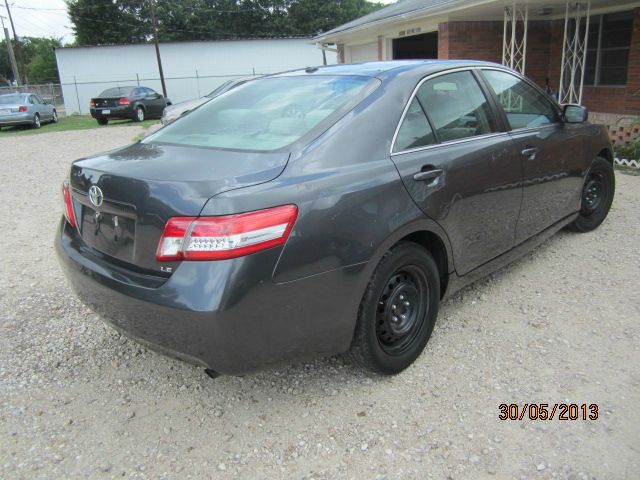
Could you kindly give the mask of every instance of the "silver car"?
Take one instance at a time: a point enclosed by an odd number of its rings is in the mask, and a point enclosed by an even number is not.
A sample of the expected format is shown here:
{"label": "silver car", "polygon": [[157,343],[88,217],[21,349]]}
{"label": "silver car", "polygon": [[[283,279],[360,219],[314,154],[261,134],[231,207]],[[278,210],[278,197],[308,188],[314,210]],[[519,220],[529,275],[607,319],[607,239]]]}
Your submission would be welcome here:
{"label": "silver car", "polygon": [[221,85],[205,96],[198,98],[189,100],[172,105],[165,108],[161,121],[164,126],[171,123],[183,115],[200,106],[212,99],[224,93],[259,77],[252,76],[250,77],[242,77],[226,81]]}
{"label": "silver car", "polygon": [[40,95],[33,93],[14,93],[10,94],[0,95],[0,129],[7,126],[30,125],[34,128],[40,128],[42,124],[48,122],[57,123],[58,118],[55,106],[45,102]]}

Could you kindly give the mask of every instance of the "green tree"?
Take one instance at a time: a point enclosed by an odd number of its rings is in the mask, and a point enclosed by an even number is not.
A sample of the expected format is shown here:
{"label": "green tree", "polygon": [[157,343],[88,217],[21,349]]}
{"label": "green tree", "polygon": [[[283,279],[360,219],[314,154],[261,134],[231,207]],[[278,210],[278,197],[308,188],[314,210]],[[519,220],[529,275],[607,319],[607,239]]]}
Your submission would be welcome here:
{"label": "green tree", "polygon": [[[261,38],[295,36],[310,36],[333,28],[382,7],[380,3],[372,3],[365,0],[157,0],[156,5],[159,37],[164,41],[203,40],[241,38]],[[70,20],[73,24],[77,45],[126,44],[151,41],[150,9],[150,0],[67,0]]]}
{"label": "green tree", "polygon": [[67,0],[67,6],[68,14],[71,21],[76,39],[76,44],[81,45],[126,44],[146,42],[151,36],[149,1],[139,0]]}
{"label": "green tree", "polygon": [[[54,48],[62,46],[60,39],[52,38],[30,37],[20,37],[20,45],[26,65],[26,72],[20,72],[24,81],[32,84],[43,83],[58,83],[59,79],[55,57]],[[13,79],[12,72],[5,41],[0,41],[0,80],[5,84],[7,79]],[[11,43],[15,46],[13,39]]]}
{"label": "green tree", "polygon": [[289,13],[290,20],[295,26],[298,32],[303,35],[315,35],[332,29],[338,26],[382,8],[384,5],[363,0],[299,0],[292,3]]}

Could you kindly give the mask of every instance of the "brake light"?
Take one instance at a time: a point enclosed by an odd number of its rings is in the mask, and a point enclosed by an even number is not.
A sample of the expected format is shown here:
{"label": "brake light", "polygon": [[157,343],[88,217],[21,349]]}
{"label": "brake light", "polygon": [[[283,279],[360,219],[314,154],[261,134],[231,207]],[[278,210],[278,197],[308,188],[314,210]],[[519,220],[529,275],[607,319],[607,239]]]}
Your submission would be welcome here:
{"label": "brake light", "polygon": [[96,101],[95,99],[91,99],[90,102],[90,106],[92,107],[96,107]]}
{"label": "brake light", "polygon": [[120,98],[118,102],[120,106],[127,106],[131,103],[129,99],[125,97],[121,98]]}
{"label": "brake light", "polygon": [[21,112],[26,112],[28,111],[28,107],[26,106],[19,106],[19,107],[18,111]]}
{"label": "brake light", "polygon": [[65,218],[74,229],[77,225],[71,196],[68,181],[65,181],[63,184],[64,211]]}
{"label": "brake light", "polygon": [[257,211],[234,215],[211,217],[175,217],[168,220],[155,255],[158,261],[170,261],[185,260],[190,261],[221,260],[234,258],[247,255],[271,248],[285,243],[294,225],[298,211],[296,205],[288,205]]}

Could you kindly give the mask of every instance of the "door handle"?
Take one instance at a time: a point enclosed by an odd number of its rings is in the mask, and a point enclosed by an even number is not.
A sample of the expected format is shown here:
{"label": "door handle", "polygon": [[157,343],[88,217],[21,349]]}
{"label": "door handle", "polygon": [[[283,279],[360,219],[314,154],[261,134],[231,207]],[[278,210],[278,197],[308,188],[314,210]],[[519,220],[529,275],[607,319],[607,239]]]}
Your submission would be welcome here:
{"label": "door handle", "polygon": [[431,170],[423,171],[416,173],[413,177],[415,181],[431,181],[435,179],[443,174],[443,169],[433,169]]}
{"label": "door handle", "polygon": [[532,160],[535,159],[536,156],[539,151],[539,149],[534,147],[528,147],[521,151],[522,155]]}

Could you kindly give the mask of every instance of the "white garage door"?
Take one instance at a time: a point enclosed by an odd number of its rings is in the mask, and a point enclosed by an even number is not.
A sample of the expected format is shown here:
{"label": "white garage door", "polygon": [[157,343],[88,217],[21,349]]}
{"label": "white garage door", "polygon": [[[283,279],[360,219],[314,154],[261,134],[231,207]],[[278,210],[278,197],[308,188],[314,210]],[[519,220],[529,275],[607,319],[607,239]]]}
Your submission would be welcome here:
{"label": "white garage door", "polygon": [[378,60],[378,43],[376,42],[366,44],[350,47],[350,63],[358,63]]}

